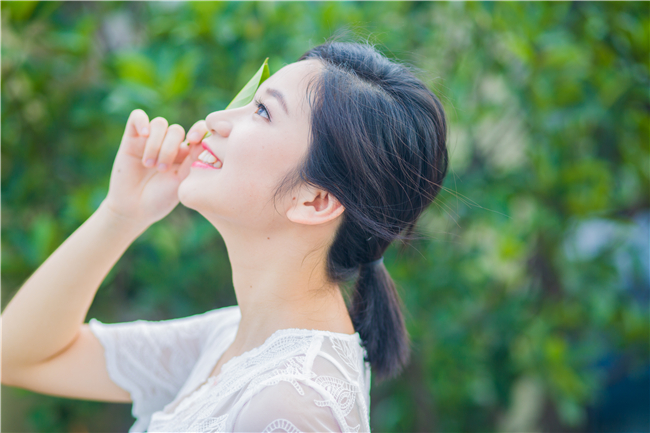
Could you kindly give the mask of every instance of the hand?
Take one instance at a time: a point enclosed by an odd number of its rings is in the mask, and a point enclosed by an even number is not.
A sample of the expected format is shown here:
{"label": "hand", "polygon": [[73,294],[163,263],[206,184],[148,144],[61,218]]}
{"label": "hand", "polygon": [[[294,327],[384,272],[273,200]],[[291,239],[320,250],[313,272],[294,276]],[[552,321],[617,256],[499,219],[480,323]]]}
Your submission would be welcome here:
{"label": "hand", "polygon": [[188,141],[184,142],[185,130],[177,124],[169,126],[167,120],[161,117],[155,118],[150,122],[146,113],[140,109],[135,109],[129,116],[121,143],[112,169],[108,194],[103,203],[114,213],[135,223],[146,227],[163,218],[172,211],[179,202],[178,195],[178,186],[189,173],[191,164],[203,150],[200,144],[207,131],[205,120],[197,121],[191,128],[188,134]]}

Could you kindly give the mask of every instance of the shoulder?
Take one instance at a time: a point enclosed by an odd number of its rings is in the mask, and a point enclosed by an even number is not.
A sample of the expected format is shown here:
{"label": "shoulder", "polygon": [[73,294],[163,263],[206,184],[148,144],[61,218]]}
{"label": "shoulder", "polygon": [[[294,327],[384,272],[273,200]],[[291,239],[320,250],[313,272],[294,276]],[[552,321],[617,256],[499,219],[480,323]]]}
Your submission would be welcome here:
{"label": "shoulder", "polygon": [[282,423],[294,429],[285,431],[369,431],[368,415],[369,397],[369,364],[363,361],[365,352],[357,334],[350,335],[308,330],[283,330],[274,343],[286,347],[302,347],[302,350],[287,350],[274,362],[272,367],[252,379],[246,388],[233,427],[234,431],[265,431],[270,426],[282,427]]}

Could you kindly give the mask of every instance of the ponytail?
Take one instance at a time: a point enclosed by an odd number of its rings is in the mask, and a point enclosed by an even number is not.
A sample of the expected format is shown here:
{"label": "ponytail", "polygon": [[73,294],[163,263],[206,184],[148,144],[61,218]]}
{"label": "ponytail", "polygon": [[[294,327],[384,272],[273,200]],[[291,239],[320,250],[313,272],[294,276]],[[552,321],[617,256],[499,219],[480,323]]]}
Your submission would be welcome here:
{"label": "ponytail", "polygon": [[355,330],[359,333],[367,352],[367,360],[371,365],[374,376],[379,380],[390,378],[399,374],[410,358],[409,339],[401,309],[401,303],[394,283],[382,262],[361,265],[358,278],[355,285],[349,311]]}
{"label": "ponytail", "polygon": [[376,378],[383,379],[396,376],[408,362],[410,344],[401,309],[401,303],[393,281],[381,261],[368,263],[372,258],[381,257],[392,242],[411,238],[412,229],[425,208],[433,201],[440,190],[447,171],[448,157],[446,146],[447,125],[440,101],[407,66],[387,59],[372,46],[364,43],[327,42],[307,51],[299,60],[318,59],[324,68],[309,84],[308,99],[311,110],[309,148],[303,161],[280,182],[275,191],[276,200],[303,183],[324,189],[338,199],[345,209],[341,223],[327,254],[327,281],[338,284],[356,279],[354,290],[351,294],[348,307],[353,324],[365,347],[367,359]]}

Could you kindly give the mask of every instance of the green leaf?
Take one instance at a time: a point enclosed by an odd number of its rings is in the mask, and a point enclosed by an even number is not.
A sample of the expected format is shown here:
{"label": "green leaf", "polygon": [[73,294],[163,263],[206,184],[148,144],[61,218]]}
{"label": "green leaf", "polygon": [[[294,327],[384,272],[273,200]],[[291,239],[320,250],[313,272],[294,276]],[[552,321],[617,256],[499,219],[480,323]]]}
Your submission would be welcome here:
{"label": "green leaf", "polygon": [[237,108],[247,105],[252,99],[259,86],[271,75],[268,66],[268,56],[264,61],[262,65],[256,73],[234,98],[226,108],[226,109]]}
{"label": "green leaf", "polygon": [[[238,108],[244,106],[250,103],[255,93],[259,87],[270,75],[270,71],[268,65],[268,56],[264,61],[262,65],[255,74],[228,105],[225,109]],[[207,131],[203,138],[204,139],[212,134]]]}

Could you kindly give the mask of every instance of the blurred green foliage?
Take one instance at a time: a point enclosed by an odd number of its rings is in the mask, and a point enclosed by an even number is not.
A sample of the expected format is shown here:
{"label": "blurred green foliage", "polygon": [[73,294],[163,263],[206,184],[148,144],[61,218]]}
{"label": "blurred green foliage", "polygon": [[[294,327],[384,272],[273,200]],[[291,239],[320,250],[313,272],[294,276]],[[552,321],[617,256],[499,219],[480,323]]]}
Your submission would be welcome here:
{"label": "blurred green foliage", "polygon": [[[343,26],[368,39],[389,57],[420,67],[422,79],[442,98],[450,123],[451,170],[438,201],[423,215],[419,228],[426,236],[402,252],[392,245],[384,261],[400,289],[413,342],[413,360],[401,377],[372,387],[371,424],[373,431],[582,431],[588,424],[586,408],[597,402],[608,379],[601,360],[613,352],[624,357],[626,371],[633,372],[649,363],[647,220],[650,207],[649,72],[650,13],[647,2],[602,3],[247,2],[2,2],[2,298],[4,307],[27,277],[95,210],[107,192],[110,171],[128,114],[136,107],[186,127],[227,105],[268,55],[272,74]],[[218,232],[198,214],[181,206],[153,226],[131,246],[103,283],[87,316],[110,322],[181,317],[235,303],[227,252]],[[131,424],[130,405],[77,401],[3,387],[3,422],[5,431],[125,431]]]}

